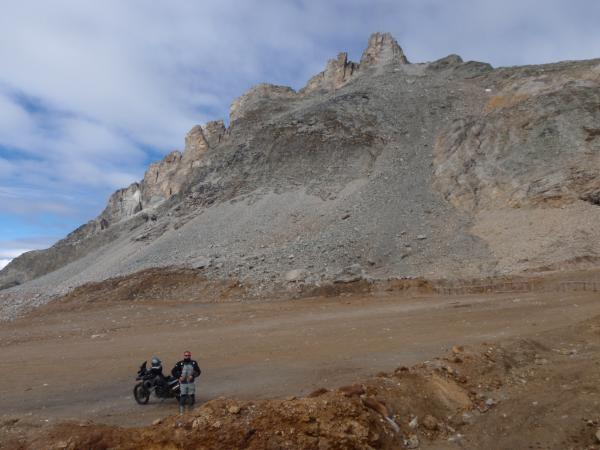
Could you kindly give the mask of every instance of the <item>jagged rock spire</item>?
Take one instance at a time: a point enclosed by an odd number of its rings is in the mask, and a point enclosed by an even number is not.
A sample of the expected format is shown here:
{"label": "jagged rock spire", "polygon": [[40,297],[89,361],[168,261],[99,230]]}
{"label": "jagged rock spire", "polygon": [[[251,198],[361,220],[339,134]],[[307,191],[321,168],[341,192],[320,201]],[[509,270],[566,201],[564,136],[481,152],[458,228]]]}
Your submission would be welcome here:
{"label": "jagged rock spire", "polygon": [[312,77],[304,88],[299,92],[303,94],[312,92],[321,89],[329,90],[337,88],[341,86],[358,73],[374,67],[382,67],[392,63],[399,64],[407,64],[408,61],[401,48],[397,42],[390,33],[373,33],[369,39],[367,48],[363,52],[360,63],[349,61],[345,52],[338,54],[337,58],[329,60],[324,71]]}
{"label": "jagged rock spire", "polygon": [[316,75],[311,78],[301,92],[302,93],[306,93],[321,89],[325,89],[330,90],[342,85],[351,77],[355,74],[359,67],[357,63],[348,60],[348,56],[346,52],[343,52],[338,54],[337,58],[331,59],[327,62],[325,70]]}
{"label": "jagged rock spire", "polygon": [[376,65],[384,65],[390,63],[408,64],[408,60],[404,54],[402,49],[394,38],[390,33],[381,33],[377,32],[372,34],[369,39],[367,48],[363,52],[360,62],[360,67],[363,68]]}

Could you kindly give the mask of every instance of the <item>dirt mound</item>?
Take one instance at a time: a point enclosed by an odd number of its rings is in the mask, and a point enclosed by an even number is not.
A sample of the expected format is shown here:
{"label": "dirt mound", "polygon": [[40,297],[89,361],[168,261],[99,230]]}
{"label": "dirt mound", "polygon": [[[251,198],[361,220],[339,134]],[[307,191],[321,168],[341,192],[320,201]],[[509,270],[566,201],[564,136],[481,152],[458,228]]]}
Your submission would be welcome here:
{"label": "dirt mound", "polygon": [[130,275],[113,278],[99,282],[85,284],[75,288],[66,295],[58,298],[42,307],[39,312],[33,311],[33,315],[65,310],[73,311],[85,308],[104,307],[108,304],[116,302],[139,302],[158,301],[162,302],[183,301],[205,303],[234,300],[244,296],[245,290],[237,280],[207,280],[201,271],[192,269],[170,268],[157,268],[140,271]]}
{"label": "dirt mound", "polygon": [[[55,426],[26,444],[32,448],[99,449],[117,448],[124,449],[178,448],[243,449],[287,448],[292,449],[333,449],[398,448],[410,442],[418,442],[417,433],[426,440],[451,435],[455,430],[447,422],[453,418],[472,408],[474,404],[464,384],[464,379],[458,379],[451,370],[433,370],[427,365],[411,369],[400,368],[390,375],[383,374],[360,385],[346,386],[334,391],[319,390],[305,398],[290,398],[285,400],[239,401],[228,399],[212,400],[188,415],[168,417],[151,427],[130,429],[97,425],[89,423],[66,423]],[[427,418],[422,426],[415,417]]]}

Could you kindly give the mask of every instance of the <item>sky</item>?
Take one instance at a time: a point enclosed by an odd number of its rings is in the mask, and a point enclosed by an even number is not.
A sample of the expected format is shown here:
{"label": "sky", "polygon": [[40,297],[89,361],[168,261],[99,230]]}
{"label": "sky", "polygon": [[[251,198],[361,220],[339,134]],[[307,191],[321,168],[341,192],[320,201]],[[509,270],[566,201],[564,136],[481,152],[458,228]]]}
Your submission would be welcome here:
{"label": "sky", "polygon": [[111,192],[142,178],[147,165],[174,149],[182,149],[185,133],[194,125],[222,118],[227,119],[230,102],[257,83],[266,82],[299,88],[340,51],[346,51],[357,62],[371,32],[391,31],[411,62],[431,61],[455,52],[467,60],[486,61],[497,67],[600,57],[600,2],[596,0],[502,0],[288,0],[215,0],[209,1],[177,0],[88,0],[18,1],[0,0],[0,269],[23,251],[47,247],[101,212]]}

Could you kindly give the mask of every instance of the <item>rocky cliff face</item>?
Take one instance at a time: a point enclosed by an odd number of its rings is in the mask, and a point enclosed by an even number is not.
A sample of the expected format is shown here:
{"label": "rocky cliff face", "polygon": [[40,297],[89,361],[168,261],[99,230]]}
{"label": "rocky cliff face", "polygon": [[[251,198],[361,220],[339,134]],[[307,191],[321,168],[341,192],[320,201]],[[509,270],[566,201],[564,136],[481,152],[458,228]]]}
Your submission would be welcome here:
{"label": "rocky cliff face", "polygon": [[550,66],[497,70],[489,80],[488,97],[479,110],[458,120],[438,135],[436,143],[436,185],[446,197],[459,207],[471,209],[492,209],[506,206],[515,207],[548,204],[559,206],[582,200],[594,203],[600,192],[600,63],[562,63]]}
{"label": "rocky cliff face", "polygon": [[160,162],[151,165],[141,181],[114,193],[101,215],[49,249],[20,256],[0,272],[0,286],[23,284],[5,291],[25,296],[52,286],[51,292],[63,292],[78,284],[156,266],[203,267],[208,276],[244,279],[259,288],[282,279],[294,268],[308,284],[332,281],[343,267],[359,264],[362,272],[374,277],[425,275],[437,277],[479,276],[554,267],[600,257],[600,183],[600,60],[497,69],[452,55],[434,62],[411,64],[391,34],[373,34],[358,64],[350,61],[343,52],[297,92],[288,87],[260,84],[232,102],[229,129],[220,121],[194,127],[186,137],[183,152],[171,152]]}
{"label": "rocky cliff face", "polygon": [[101,231],[107,228],[112,224],[132,216],[145,209],[149,209],[157,205],[180,192],[194,169],[208,163],[204,158],[209,149],[217,146],[223,138],[226,132],[223,121],[208,122],[204,127],[198,125],[192,128],[185,138],[184,152],[174,151],[166,155],[161,161],[151,164],[146,172],[142,181],[134,183],[127,188],[116,191],[109,199],[108,204],[97,220],[87,225],[90,233],[94,233],[98,230],[97,222],[99,222]]}

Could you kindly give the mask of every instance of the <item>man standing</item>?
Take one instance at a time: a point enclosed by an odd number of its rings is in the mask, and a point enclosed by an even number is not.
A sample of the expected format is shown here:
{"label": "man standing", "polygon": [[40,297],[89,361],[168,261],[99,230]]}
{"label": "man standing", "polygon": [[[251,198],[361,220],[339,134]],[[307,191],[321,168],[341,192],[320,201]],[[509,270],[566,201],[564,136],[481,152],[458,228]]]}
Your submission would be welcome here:
{"label": "man standing", "polygon": [[191,409],[195,402],[195,379],[202,373],[196,361],[191,359],[191,351],[184,351],[184,359],[176,363],[171,372],[172,376],[179,379],[180,385],[180,404],[179,406],[180,414],[183,414],[188,398],[190,400],[189,407]]}

